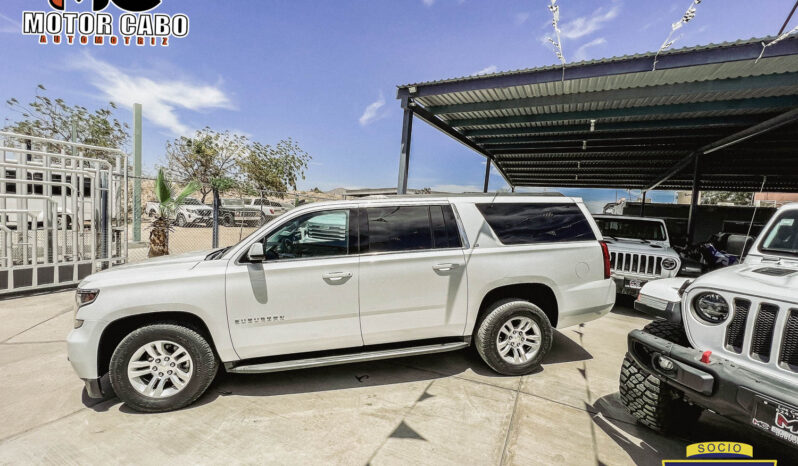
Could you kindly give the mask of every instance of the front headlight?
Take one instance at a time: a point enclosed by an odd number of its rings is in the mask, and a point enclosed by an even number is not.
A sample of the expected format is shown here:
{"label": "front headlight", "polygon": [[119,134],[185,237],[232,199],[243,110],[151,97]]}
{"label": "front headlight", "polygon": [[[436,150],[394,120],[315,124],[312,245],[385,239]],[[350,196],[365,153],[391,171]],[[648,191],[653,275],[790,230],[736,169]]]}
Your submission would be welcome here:
{"label": "front headlight", "polygon": [[676,260],[672,258],[666,258],[662,260],[662,267],[666,270],[672,270],[676,268],[678,264]]}
{"label": "front headlight", "polygon": [[728,318],[730,311],[729,303],[719,294],[711,292],[706,292],[700,294],[693,299],[693,307],[698,317],[708,323],[717,324],[724,322]]}
{"label": "front headlight", "polygon": [[78,289],[76,293],[76,300],[77,308],[93,303],[96,300],[100,290],[92,289]]}

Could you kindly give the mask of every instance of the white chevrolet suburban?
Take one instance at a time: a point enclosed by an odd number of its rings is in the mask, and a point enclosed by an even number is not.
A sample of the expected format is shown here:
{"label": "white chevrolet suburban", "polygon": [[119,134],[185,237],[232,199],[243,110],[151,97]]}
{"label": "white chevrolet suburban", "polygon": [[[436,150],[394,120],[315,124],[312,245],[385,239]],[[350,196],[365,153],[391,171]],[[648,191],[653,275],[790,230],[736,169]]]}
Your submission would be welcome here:
{"label": "white chevrolet suburban", "polygon": [[597,319],[612,309],[616,288],[609,274],[609,254],[598,229],[581,200],[553,195],[505,195],[418,196],[315,203],[295,209],[267,224],[235,246],[206,252],[167,257],[115,268],[87,277],[78,287],[74,329],[68,337],[68,357],[91,397],[103,397],[99,378],[108,372],[112,389],[128,405],[140,411],[166,411],[189,405],[207,389],[220,365],[232,373],[260,373],[455,350],[474,344],[489,367],[502,374],[525,374],[536,369],[552,344],[553,330]]}
{"label": "white chevrolet suburban", "polygon": [[642,329],[631,332],[628,338],[628,352],[622,366],[620,385],[621,401],[640,422],[656,430],[677,430],[694,421],[704,409],[749,425],[793,445],[798,445],[798,296],[798,203],[781,207],[765,227],[742,264],[713,271],[694,280],[675,278],[652,281],[642,288],[634,308],[659,318]]}

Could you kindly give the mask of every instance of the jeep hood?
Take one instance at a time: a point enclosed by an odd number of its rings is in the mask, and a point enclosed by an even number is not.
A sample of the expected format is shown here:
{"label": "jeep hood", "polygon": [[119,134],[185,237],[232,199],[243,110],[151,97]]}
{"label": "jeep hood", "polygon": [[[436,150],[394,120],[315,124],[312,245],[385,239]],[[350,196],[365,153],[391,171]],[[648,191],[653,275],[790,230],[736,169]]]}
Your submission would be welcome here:
{"label": "jeep hood", "polygon": [[647,244],[637,240],[628,240],[619,238],[618,241],[605,236],[604,239],[610,250],[614,249],[619,251],[652,254],[668,255],[678,257],[678,254],[668,246],[661,246],[656,243]]}
{"label": "jeep hood", "polygon": [[205,250],[156,258],[133,264],[118,266],[93,274],[86,278],[80,283],[79,288],[100,288],[111,285],[152,281],[164,278],[174,278],[178,274],[189,270],[205,259],[212,250]]}
{"label": "jeep hood", "polygon": [[741,264],[720,269],[704,275],[698,278],[691,284],[691,288],[698,287],[724,290],[734,293],[745,294],[791,302],[798,303],[798,267],[763,263],[755,264]]}

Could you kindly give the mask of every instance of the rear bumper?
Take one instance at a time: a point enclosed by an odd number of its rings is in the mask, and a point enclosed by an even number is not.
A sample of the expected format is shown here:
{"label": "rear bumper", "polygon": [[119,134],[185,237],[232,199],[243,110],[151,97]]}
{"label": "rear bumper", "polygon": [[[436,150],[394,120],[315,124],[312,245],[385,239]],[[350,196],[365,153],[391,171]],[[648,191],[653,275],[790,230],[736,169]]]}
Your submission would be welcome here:
{"label": "rear bumper", "polygon": [[[628,335],[628,350],[631,357],[648,372],[684,393],[691,402],[727,418],[753,426],[774,437],[798,446],[798,394],[793,385],[785,381],[744,369],[717,355],[712,355],[710,364],[701,362],[702,352],[670,342],[636,329]],[[659,365],[662,359],[673,364],[673,369],[665,370]]]}

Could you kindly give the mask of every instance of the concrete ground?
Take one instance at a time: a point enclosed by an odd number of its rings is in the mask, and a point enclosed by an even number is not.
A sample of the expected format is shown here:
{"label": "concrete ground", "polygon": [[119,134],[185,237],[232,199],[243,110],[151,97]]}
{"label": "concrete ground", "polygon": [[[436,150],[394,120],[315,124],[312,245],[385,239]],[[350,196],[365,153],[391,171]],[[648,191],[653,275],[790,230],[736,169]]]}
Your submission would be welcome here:
{"label": "concrete ground", "polygon": [[648,320],[622,304],[603,319],[557,333],[553,349],[539,373],[522,377],[502,377],[491,372],[471,350],[378,362],[260,375],[220,375],[208,391],[196,404],[178,412],[144,415],[131,411],[114,399],[98,402],[88,398],[66,359],[64,339],[72,324],[72,291],[0,301],[0,464],[61,463],[74,464],[131,463],[203,464],[207,463],[322,464],[661,464],[663,458],[684,458],[685,445],[699,441],[722,440],[752,443],[757,458],[779,458],[782,464],[798,464],[798,452],[706,412],[697,424],[685,427],[677,438],[666,438],[637,425],[620,405],[617,392],[618,376],[628,330],[642,327]]}

